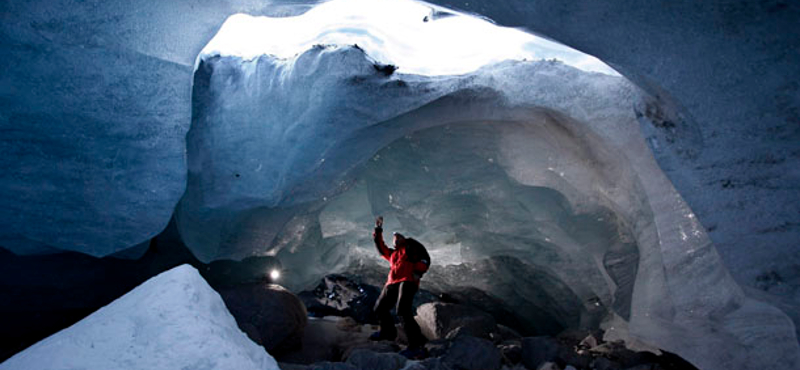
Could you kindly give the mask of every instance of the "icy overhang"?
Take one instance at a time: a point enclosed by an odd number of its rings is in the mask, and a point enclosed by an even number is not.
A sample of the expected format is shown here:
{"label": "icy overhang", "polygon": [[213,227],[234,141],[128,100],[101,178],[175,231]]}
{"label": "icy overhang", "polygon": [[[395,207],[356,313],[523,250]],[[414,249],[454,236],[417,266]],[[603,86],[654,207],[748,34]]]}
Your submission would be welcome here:
{"label": "icy overhang", "polygon": [[286,17],[255,17],[244,14],[236,14],[229,17],[216,35],[201,52],[201,57],[216,56],[234,56],[252,60],[261,55],[270,55],[283,59],[289,59],[317,45],[357,45],[378,62],[398,66],[403,73],[426,75],[454,75],[472,72],[483,66],[506,60],[549,59],[553,58],[583,70],[616,75],[615,71],[594,57],[518,29],[498,26],[484,19],[421,2],[410,0],[335,0],[318,5],[300,16]]}

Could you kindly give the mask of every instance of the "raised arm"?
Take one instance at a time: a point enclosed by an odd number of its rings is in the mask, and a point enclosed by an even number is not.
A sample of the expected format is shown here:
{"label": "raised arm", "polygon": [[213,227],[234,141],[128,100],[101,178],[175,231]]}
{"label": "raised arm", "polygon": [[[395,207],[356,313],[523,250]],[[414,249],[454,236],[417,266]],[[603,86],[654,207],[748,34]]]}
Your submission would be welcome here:
{"label": "raised arm", "polygon": [[392,250],[387,247],[383,239],[382,230],[383,219],[380,215],[376,220],[376,226],[373,233],[373,239],[377,249],[381,256],[389,261],[392,251]]}

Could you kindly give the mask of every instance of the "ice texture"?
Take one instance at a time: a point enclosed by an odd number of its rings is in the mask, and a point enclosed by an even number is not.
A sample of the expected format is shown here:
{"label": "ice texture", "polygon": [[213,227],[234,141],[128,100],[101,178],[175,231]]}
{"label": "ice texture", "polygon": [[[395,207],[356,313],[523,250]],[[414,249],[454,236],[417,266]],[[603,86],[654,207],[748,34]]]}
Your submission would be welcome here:
{"label": "ice texture", "polygon": [[[797,82],[786,77],[799,75],[797,7],[794,3],[737,1],[700,3],[682,0],[659,6],[616,0],[586,4],[557,0],[524,1],[512,0],[458,2],[437,0],[433,2],[482,14],[505,26],[522,26],[599,56],[675,112],[662,116],[640,109],[649,142],[660,164],[707,227],[737,279],[750,286],[762,273],[780,273],[789,298],[797,300],[798,195],[797,111],[800,106]],[[78,187],[70,178],[33,176],[39,168],[58,168],[64,158],[36,150],[45,145],[31,145],[24,156],[5,147],[19,145],[4,138],[52,138],[52,145],[73,146],[72,124],[61,136],[46,136],[55,125],[10,125],[14,112],[45,112],[56,117],[76,111],[113,117],[118,107],[148,106],[152,117],[172,116],[171,110],[189,111],[192,66],[199,51],[209,41],[227,16],[234,13],[295,15],[308,8],[310,3],[293,2],[288,6],[258,1],[200,2],[193,0],[158,2],[12,0],[2,3],[0,44],[4,57],[0,62],[0,121],[4,133],[2,145],[15,155],[4,157],[2,203],[4,220],[3,237],[18,251],[42,252],[68,248],[100,254],[125,248],[111,234],[141,231],[134,246],[166,224],[166,206],[149,196],[133,197],[138,209],[159,209],[116,229],[84,216],[84,212],[117,211],[116,202],[127,203],[104,195],[125,190],[94,186]],[[772,308],[741,298],[698,221],[657,171],[645,170],[641,175],[654,218],[645,217],[635,232],[641,272],[636,275],[629,332],[687,357],[704,369],[784,367],[798,369],[797,348],[785,329],[792,324]],[[264,221],[241,238],[227,230],[225,242],[249,243],[260,248],[254,253],[278,253],[298,267],[309,260],[311,266],[302,272],[339,267],[349,255],[333,243],[324,244],[315,209],[280,208],[284,215],[266,207],[259,215],[272,222],[273,230],[262,237],[254,237]],[[603,100],[585,99],[586,106],[570,103],[582,90],[566,91],[561,106],[571,106],[568,115],[577,118],[595,115]],[[34,201],[48,189],[59,189],[63,183],[67,190],[50,199],[45,207]],[[161,111],[149,99],[170,99],[173,90],[182,97]],[[219,252],[216,236],[202,253],[208,256],[227,254],[234,246]],[[405,130],[387,126],[387,140],[375,142],[377,151]],[[86,166],[67,173],[72,176],[96,165],[104,156],[85,156]],[[126,122],[115,122],[110,132],[134,132]],[[613,135],[602,135],[619,150],[626,141]],[[634,151],[630,162],[649,161],[649,155]],[[137,80],[141,95],[119,86]],[[83,237],[55,242],[61,231]],[[159,74],[159,78],[127,79],[144,72]],[[529,75],[517,76],[514,84],[526,87]],[[333,217],[335,225],[364,225]],[[154,153],[135,150],[134,160]],[[529,89],[522,88],[507,97],[524,96]],[[233,229],[244,223],[232,221],[222,226]],[[84,195],[111,202],[86,202]],[[513,175],[524,184],[526,170]],[[164,193],[172,193],[175,185],[165,183]],[[93,246],[72,244],[94,239]],[[170,61],[177,70],[159,68]],[[108,99],[98,98],[98,91],[108,92]]]}
{"label": "ice texture", "polygon": [[195,81],[193,125],[188,137],[189,187],[177,210],[179,228],[189,247],[203,260],[259,254],[276,256],[287,269],[287,284],[302,287],[326,273],[365,263],[379,264],[369,238],[373,216],[385,215],[387,228],[417,237],[429,247],[435,265],[493,266],[496,257],[512,257],[544,275],[533,280],[549,288],[521,290],[513,294],[503,288],[510,279],[485,280],[485,276],[449,278],[447,285],[502,291],[522,306],[549,297],[555,305],[538,310],[566,327],[596,325],[606,312],[619,320],[607,322],[613,333],[625,332],[626,338],[675,352],[704,369],[756,368],[766,362],[790,367],[797,363],[798,344],[791,319],[775,307],[747,298],[728,272],[699,222],[657,165],[641,134],[635,109],[646,96],[623,78],[586,72],[552,61],[503,62],[464,75],[431,77],[382,72],[359,47],[317,46],[289,60],[266,56],[251,60],[211,55],[200,62]]}
{"label": "ice texture", "polygon": [[521,26],[598,57],[652,95],[661,109],[643,106],[638,108],[648,142],[660,166],[704,225],[725,263],[739,284],[771,292],[792,306],[800,303],[800,256],[798,252],[800,203],[800,151],[797,146],[800,141],[800,84],[789,76],[800,76],[800,28],[796,27],[800,12],[798,3],[775,1],[762,2],[743,0],[716,2],[672,1],[669,5],[649,3],[635,4],[621,0],[588,3],[556,0],[523,1],[519,0],[477,1],[431,0],[435,4],[486,16],[503,26]]}
{"label": "ice texture", "polygon": [[259,15],[289,15],[301,13],[314,3],[295,4],[291,7],[251,0],[216,2],[181,0],[165,2],[9,0],[0,5],[0,145],[0,245],[18,254],[39,254],[70,250],[103,257],[144,242],[165,228],[186,185],[185,135],[191,123],[191,98],[193,69],[197,56],[229,15],[244,11]]}
{"label": "ice texture", "polygon": [[[0,45],[4,56],[0,62],[4,84],[15,86],[14,92],[0,97],[0,150],[3,154],[0,158],[0,216],[4,221],[0,230],[0,244],[16,253],[25,254],[54,250],[74,250],[97,256],[103,256],[140,243],[165,227],[184,189],[185,173],[184,136],[189,127],[190,112],[186,107],[190,93],[179,88],[181,80],[190,78],[192,69],[127,51],[78,53],[68,46],[52,47],[47,58],[37,54],[35,45],[28,49]],[[113,62],[117,73],[108,77],[100,72]],[[86,69],[71,69],[72,63],[84,65]],[[41,86],[39,78],[48,79],[50,86]]]}
{"label": "ice texture", "polygon": [[217,292],[212,289],[194,268],[188,265],[181,265],[152,278],[121,297],[75,324],[37,343],[0,364],[0,370],[36,369],[43,370],[54,369],[126,369],[135,370],[210,369],[279,370],[277,363],[263,348],[250,340],[240,329]]}
{"label": "ice texture", "polygon": [[[287,221],[289,208],[298,204],[322,199],[340,191],[350,170],[392,140],[416,129],[439,124],[406,116],[395,123],[383,123],[448,94],[465,89],[502,89],[511,103],[519,104],[526,99],[545,99],[559,106],[570,106],[572,97],[549,93],[553,78],[550,73],[567,73],[562,80],[575,77],[568,88],[585,88],[589,84],[578,71],[555,62],[531,63],[528,71],[514,64],[500,63],[466,75],[437,77],[399,74],[391,76],[375,67],[379,65],[356,46],[317,46],[287,61],[268,55],[251,60],[235,57],[207,56],[200,61],[195,78],[193,124],[187,138],[187,149],[189,173],[187,190],[176,211],[182,236],[202,261],[228,257],[238,258],[263,253],[281,225]],[[248,223],[237,219],[246,210],[252,213],[250,217],[260,236],[241,237],[241,228]],[[527,88],[519,82],[533,72],[535,89]],[[589,110],[602,104],[585,99],[575,104]],[[603,81],[611,75],[585,74]],[[545,71],[548,63],[559,70]]]}
{"label": "ice texture", "polygon": [[[707,228],[721,255],[739,283],[781,296],[790,306],[800,302],[800,255],[795,250],[800,236],[798,184],[797,113],[800,103],[797,82],[785,77],[800,74],[800,28],[794,27],[799,12],[795,3],[739,1],[702,3],[682,1],[656,6],[614,0],[584,4],[559,0],[521,1],[517,0],[471,1],[431,0],[434,4],[489,18],[498,25],[524,28],[601,58],[637,84],[657,96],[659,104],[673,106],[674,112],[645,119],[650,144],[662,168]],[[83,156],[83,161],[66,160],[41,144],[22,145],[25,155],[3,155],[3,195],[0,202],[4,211],[3,244],[19,253],[52,252],[67,248],[103,256],[136,244],[163,229],[183,184],[163,181],[174,174],[158,173],[159,195],[147,194],[149,180],[132,175],[123,177],[130,182],[107,182],[120,168],[105,168],[109,158],[76,145],[72,132],[76,125],[65,127],[66,136],[51,136],[41,125],[23,126],[9,124],[13,112],[47,112],[54,128],[64,112],[87,112],[121,132],[140,134],[134,126],[142,122],[113,118],[119,105],[147,110],[146,116],[164,125],[161,134],[172,135],[173,124],[162,120],[177,111],[186,118],[190,109],[191,69],[197,57],[230,15],[244,13],[254,16],[296,16],[312,8],[317,1],[259,1],[253,0],[144,2],[52,0],[6,0],[3,5],[0,44],[5,57],[0,62],[0,123],[4,130],[2,145],[18,145],[4,138],[47,140]],[[178,163],[165,141],[149,137],[158,148],[143,151],[137,146],[129,147],[130,163]],[[124,206],[134,211],[128,223],[111,219],[125,213]],[[63,162],[76,166],[75,171],[53,172]],[[122,143],[109,144],[103,153],[116,154],[115,147],[127,147]],[[42,170],[57,177],[26,175],[26,171]],[[106,140],[88,131],[89,138],[102,147]],[[135,81],[135,93],[121,87],[128,80]],[[156,96],[170,104],[149,104]],[[41,196],[49,200],[45,207],[35,200]],[[178,124],[184,131],[188,122],[183,117]],[[179,133],[166,141],[178,144]],[[122,226],[124,230],[105,226],[109,223]],[[92,199],[83,200],[84,188]],[[76,184],[86,179],[83,189]],[[647,108],[639,111],[647,118]],[[170,204],[157,203],[168,198]]]}

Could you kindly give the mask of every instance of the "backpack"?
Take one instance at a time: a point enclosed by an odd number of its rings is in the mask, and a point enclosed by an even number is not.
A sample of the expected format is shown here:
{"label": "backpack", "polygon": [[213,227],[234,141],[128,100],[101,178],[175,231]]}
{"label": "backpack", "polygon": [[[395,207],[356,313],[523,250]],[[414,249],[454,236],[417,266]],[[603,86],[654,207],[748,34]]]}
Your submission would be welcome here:
{"label": "backpack", "polygon": [[[412,238],[406,238],[406,247],[410,262],[416,262],[425,261],[429,268],[431,265],[431,259],[429,254],[427,250],[422,243]],[[419,273],[419,277],[425,274],[423,273]]]}

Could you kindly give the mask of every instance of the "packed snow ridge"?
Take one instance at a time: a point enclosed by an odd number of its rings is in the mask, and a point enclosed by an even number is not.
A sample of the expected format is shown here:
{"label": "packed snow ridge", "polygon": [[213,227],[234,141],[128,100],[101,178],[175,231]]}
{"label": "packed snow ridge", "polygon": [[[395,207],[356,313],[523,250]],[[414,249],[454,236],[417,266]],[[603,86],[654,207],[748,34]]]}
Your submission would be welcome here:
{"label": "packed snow ridge", "polygon": [[34,369],[43,370],[77,369],[96,370],[120,369],[137,370],[209,369],[279,370],[277,363],[263,348],[252,341],[240,330],[219,294],[213,290],[194,268],[188,265],[182,265],[155,276],[133,290],[72,326],[41,341],[0,364],[2,370]]}
{"label": "packed snow ridge", "polygon": [[291,17],[255,17],[239,13],[228,18],[218,33],[201,52],[201,57],[217,55],[253,59],[263,55],[271,55],[281,59],[290,59],[315,45],[358,45],[379,63],[397,65],[403,73],[426,75],[451,75],[472,72],[483,66],[505,60],[533,60],[553,58],[586,71],[593,71],[616,75],[615,71],[594,57],[518,29],[496,26],[487,20],[425,3],[411,0],[333,0],[316,6],[302,15]]}

